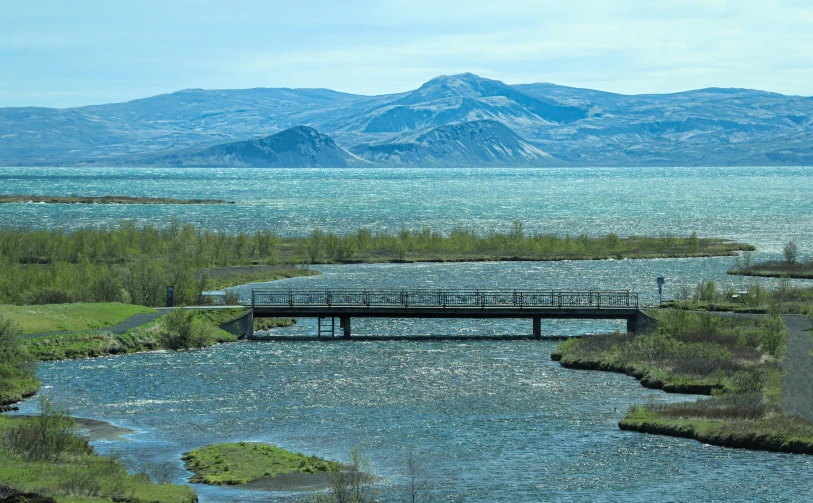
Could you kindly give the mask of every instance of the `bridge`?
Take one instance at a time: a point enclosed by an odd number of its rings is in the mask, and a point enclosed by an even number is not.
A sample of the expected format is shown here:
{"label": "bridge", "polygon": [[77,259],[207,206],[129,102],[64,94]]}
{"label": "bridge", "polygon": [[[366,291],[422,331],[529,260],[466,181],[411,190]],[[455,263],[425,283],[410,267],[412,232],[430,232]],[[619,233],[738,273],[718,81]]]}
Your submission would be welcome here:
{"label": "bridge", "polygon": [[318,335],[336,336],[335,319],[339,319],[341,336],[351,338],[351,318],[377,317],[404,318],[497,318],[530,319],[532,323],[532,333],[535,338],[541,338],[541,319],[626,319],[628,332],[635,332],[645,328],[652,320],[639,309],[638,294],[624,290],[614,291],[548,291],[536,290],[516,291],[470,290],[305,290],[253,289],[243,332],[249,338],[253,338],[253,319],[268,317],[312,317],[318,319]]}

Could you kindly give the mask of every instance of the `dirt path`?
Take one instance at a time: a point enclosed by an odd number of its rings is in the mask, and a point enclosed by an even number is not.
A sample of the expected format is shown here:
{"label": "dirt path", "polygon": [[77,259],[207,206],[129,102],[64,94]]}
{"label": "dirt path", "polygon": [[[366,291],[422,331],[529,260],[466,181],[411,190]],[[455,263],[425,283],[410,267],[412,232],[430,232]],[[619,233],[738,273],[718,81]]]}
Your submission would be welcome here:
{"label": "dirt path", "polygon": [[166,313],[160,311],[151,313],[137,314],[116,325],[110,327],[94,330],[68,331],[51,332],[28,334],[21,336],[25,339],[45,337],[59,335],[67,335],[80,333],[97,332],[111,332],[118,335],[123,334],[129,330],[146,324],[161,316]]}
{"label": "dirt path", "polygon": [[782,408],[787,414],[803,418],[809,421],[813,421],[813,356],[811,352],[813,348],[813,339],[810,332],[811,324],[807,316],[801,315],[784,315],[783,319],[788,329],[789,335],[786,352],[786,358],[782,363],[783,369],[787,372],[783,379]]}

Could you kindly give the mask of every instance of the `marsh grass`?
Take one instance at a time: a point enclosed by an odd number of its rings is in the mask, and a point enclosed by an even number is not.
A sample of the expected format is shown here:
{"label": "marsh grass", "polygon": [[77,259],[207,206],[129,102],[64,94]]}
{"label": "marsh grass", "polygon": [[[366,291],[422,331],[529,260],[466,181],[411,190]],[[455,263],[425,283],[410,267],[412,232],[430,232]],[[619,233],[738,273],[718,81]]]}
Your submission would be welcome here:
{"label": "marsh grass", "polygon": [[268,444],[249,442],[237,442],[239,443],[214,444],[198,448],[184,454],[182,458],[186,464],[186,468],[195,474],[190,481],[215,485],[225,485],[242,484],[265,477],[272,477],[279,474],[296,473],[312,474],[334,472],[340,469],[339,463],[300,453],[293,452]]}
{"label": "marsh grass", "polygon": [[772,315],[749,319],[716,316],[712,314],[675,309],[658,311],[659,325],[652,331],[634,336],[607,335],[596,339],[586,337],[561,344],[558,351],[563,365],[579,366],[579,362],[593,362],[592,368],[603,368],[630,372],[648,382],[657,382],[665,389],[698,391],[698,385],[706,386],[712,396],[692,402],[635,405],[618,425],[623,429],[688,437],[712,444],[779,451],[813,453],[813,424],[800,419],[787,416],[780,408],[783,372],[780,361],[784,353],[788,334],[780,315]]}

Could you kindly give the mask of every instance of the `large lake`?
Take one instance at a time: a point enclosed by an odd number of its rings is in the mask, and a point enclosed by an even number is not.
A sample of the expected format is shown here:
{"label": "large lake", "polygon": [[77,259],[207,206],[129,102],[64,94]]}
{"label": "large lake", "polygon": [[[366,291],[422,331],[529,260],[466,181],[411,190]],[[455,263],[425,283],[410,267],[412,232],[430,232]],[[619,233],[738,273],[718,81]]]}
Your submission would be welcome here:
{"label": "large lake", "polygon": [[[140,431],[125,441],[98,443],[98,450],[117,453],[132,469],[151,461],[178,461],[182,452],[211,442],[257,440],[331,458],[342,458],[354,446],[367,455],[393,501],[407,500],[398,490],[408,453],[414,452],[430,473],[430,501],[490,502],[567,501],[808,501],[813,489],[812,458],[711,447],[687,440],[623,432],[615,425],[632,403],[694,399],[644,389],[633,379],[616,374],[567,370],[550,361],[551,341],[465,341],[461,342],[411,341],[236,343],[194,352],[144,354],[43,364],[39,373],[45,389],[77,415],[107,420]],[[566,234],[689,234],[727,237],[757,244],[760,257],[778,257],[786,240],[795,238],[805,258],[813,249],[813,170],[805,168],[556,169],[446,170],[225,170],[0,168],[0,194],[85,195],[124,195],[227,199],[237,204],[226,206],[169,206],[2,205],[3,222],[38,227],[70,227],[117,223],[125,219],[162,224],[171,216],[228,232],[269,226],[282,235],[303,234],[316,227],[342,232],[363,225],[376,230],[426,226],[443,231],[462,225],[482,231],[507,229],[512,219],[524,220],[527,230]],[[642,293],[646,302],[654,301],[655,275],[666,275],[668,288],[712,278],[727,288],[743,288],[750,281],[725,275],[731,258],[683,260],[324,266],[322,276],[285,280],[285,287],[628,288]],[[361,335],[497,335],[530,333],[530,321],[358,320],[353,331]],[[297,495],[196,486],[202,501],[296,501]],[[614,330],[613,322],[548,322],[542,326],[545,334],[572,335]],[[315,322],[304,320],[279,334],[314,334]],[[31,412],[35,404],[27,402],[22,412]],[[178,482],[189,475],[179,470]]]}

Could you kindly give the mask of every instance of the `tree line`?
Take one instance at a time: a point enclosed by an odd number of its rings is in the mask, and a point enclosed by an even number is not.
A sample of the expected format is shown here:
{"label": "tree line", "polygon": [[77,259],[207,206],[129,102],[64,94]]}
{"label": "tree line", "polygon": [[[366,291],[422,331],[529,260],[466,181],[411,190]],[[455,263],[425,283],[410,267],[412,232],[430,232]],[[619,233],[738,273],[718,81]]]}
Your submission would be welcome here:
{"label": "tree line", "polygon": [[267,264],[310,264],[314,263],[450,259],[454,260],[507,258],[544,259],[633,257],[657,254],[692,254],[720,244],[717,240],[699,239],[695,233],[687,237],[670,236],[622,238],[613,233],[598,237],[526,233],[523,222],[513,221],[505,232],[479,233],[469,228],[456,228],[445,234],[426,228],[374,232],[364,227],[342,235],[317,229],[305,237],[281,238],[271,230],[231,233],[196,227],[173,218],[163,227],[126,221],[115,227],[89,227],[71,231],[0,227],[0,304],[38,304],[76,302],[119,302],[153,306],[164,305],[167,285],[175,286],[175,302],[180,305],[200,303],[200,295],[210,284],[207,268]]}

